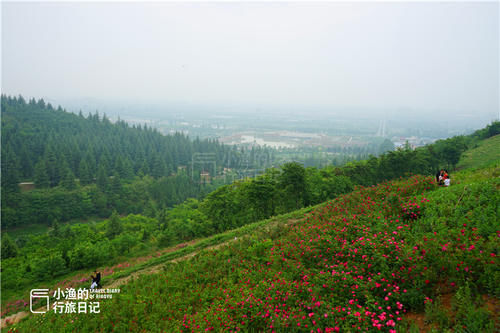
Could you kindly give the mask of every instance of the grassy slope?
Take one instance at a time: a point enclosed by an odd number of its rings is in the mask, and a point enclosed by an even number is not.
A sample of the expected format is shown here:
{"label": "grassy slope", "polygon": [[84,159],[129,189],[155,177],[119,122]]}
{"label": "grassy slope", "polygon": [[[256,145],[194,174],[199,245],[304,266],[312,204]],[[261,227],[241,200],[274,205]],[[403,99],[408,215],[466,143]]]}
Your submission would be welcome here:
{"label": "grassy slope", "polygon": [[[425,210],[417,214],[420,218],[400,223],[397,214],[403,214],[400,203],[415,201],[412,196],[422,193],[423,179],[410,183],[402,181],[359,191],[317,208],[307,219],[292,226],[283,221],[272,228],[254,228],[251,238],[243,239],[217,251],[203,252],[192,260],[174,265],[168,264],[163,273],[138,278],[122,289],[122,294],[101,306],[101,314],[92,316],[64,315],[33,316],[19,325],[19,331],[91,331],[132,328],[137,331],[188,330],[222,329],[262,330],[271,330],[271,324],[278,330],[301,330],[306,326],[312,328],[340,327],[346,329],[358,326],[374,330],[373,324],[382,324],[382,331],[389,331],[393,323],[402,329],[418,329],[406,322],[397,320],[404,312],[428,310],[429,320],[444,328],[465,323],[483,331],[492,330],[490,316],[470,295],[470,291],[499,296],[498,284],[500,275],[491,262],[498,262],[495,253],[498,249],[497,224],[499,200],[498,164],[487,169],[461,172],[454,177],[454,186],[426,193]],[[454,294],[455,314],[447,317],[437,306],[444,289]],[[329,257],[336,252],[328,266],[324,267],[319,259]],[[376,289],[389,281],[389,291]],[[391,306],[391,310],[379,309],[378,305]],[[377,232],[381,235],[377,241],[372,237]],[[435,299],[432,304],[423,297]],[[371,236],[370,246],[364,246]],[[401,193],[400,188],[405,188],[406,194]]]}
{"label": "grassy slope", "polygon": [[500,160],[500,134],[495,136],[487,139],[480,142],[476,148],[466,151],[462,156],[458,164],[457,169],[463,169],[476,167],[480,167],[493,162]]}

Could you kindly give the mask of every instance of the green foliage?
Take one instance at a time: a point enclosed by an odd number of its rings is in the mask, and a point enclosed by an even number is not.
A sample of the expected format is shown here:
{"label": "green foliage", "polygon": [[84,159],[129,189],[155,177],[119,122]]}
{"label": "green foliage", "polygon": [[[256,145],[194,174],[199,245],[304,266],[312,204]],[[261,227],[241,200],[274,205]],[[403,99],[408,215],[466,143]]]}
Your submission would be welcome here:
{"label": "green foliage", "polygon": [[248,186],[248,182],[242,181],[233,183],[232,185],[223,186],[209,194],[201,204],[200,207],[201,212],[211,220],[217,232],[219,232],[240,226],[251,221],[252,212],[249,212],[247,203],[245,199],[244,191],[239,190]]}
{"label": "green foliage", "polygon": [[[7,195],[19,192],[18,184],[20,180],[20,171],[19,173],[20,165],[19,160],[13,149],[10,145],[6,144],[5,145],[2,139],[1,163],[2,181],[2,194]],[[4,131],[2,126],[2,135]]]}
{"label": "green foliage", "polygon": [[254,240],[251,246],[247,249],[248,253],[252,259],[257,260],[259,260],[264,257],[265,252],[273,246],[273,242],[269,239],[265,239],[260,241],[258,240]]}
{"label": "green foliage", "polygon": [[96,183],[99,190],[103,192],[106,192],[109,179],[108,178],[106,167],[105,168],[104,164],[100,164],[99,169],[97,174],[97,178]]}
{"label": "green foliage", "polygon": [[66,262],[63,257],[61,253],[53,253],[48,256],[39,258],[33,261],[32,265],[29,265],[27,271],[32,271],[36,279],[40,280],[44,280],[52,278],[63,274],[67,272]]}
{"label": "green foliage", "polygon": [[315,168],[306,168],[306,175],[307,191],[306,196],[308,204],[316,204],[336,197],[342,194],[347,193],[353,190],[353,185],[351,179],[345,176],[336,176],[336,170],[331,168],[327,168],[319,170]]}
{"label": "green foliage", "polygon": [[467,282],[462,286],[460,287],[453,298],[452,303],[453,309],[455,312],[455,324],[454,328],[456,331],[475,332],[495,332],[495,323],[489,312],[479,306],[481,301],[476,300],[472,295],[472,293],[468,283]]}
{"label": "green foliage", "polygon": [[162,222],[163,236],[161,240],[162,244],[165,245],[181,242],[193,239],[197,237],[206,236],[214,233],[214,228],[212,224],[199,208],[199,202],[194,199],[188,199],[185,203],[178,205],[171,209],[165,211]]}
{"label": "green foliage", "polygon": [[477,131],[473,133],[472,137],[474,138],[481,139],[483,140],[497,135],[500,134],[500,121],[497,120],[488,125],[483,129],[477,130]]}
{"label": "green foliage", "polygon": [[253,220],[258,220],[266,218],[275,214],[277,203],[277,196],[278,192],[277,181],[271,172],[268,172],[263,175],[248,183],[247,192],[249,206],[253,208],[253,214],[254,212]]}
{"label": "green foliage", "polygon": [[92,178],[89,168],[88,163],[83,158],[80,162],[78,172],[79,177],[80,185],[85,186],[91,184],[93,179]]}
{"label": "green foliage", "polygon": [[10,237],[7,233],[2,233],[1,242],[1,254],[2,258],[7,258],[16,257],[18,254],[19,250],[17,245],[16,244]]}
{"label": "green foliage", "polygon": [[106,236],[111,239],[115,237],[120,234],[123,230],[123,228],[119,217],[117,212],[115,211],[114,210],[109,220],[106,230]]}
{"label": "green foliage", "polygon": [[114,256],[114,252],[111,245],[109,241],[103,240],[95,243],[91,243],[90,241],[80,243],[75,246],[68,254],[71,269],[76,270],[83,268],[91,268],[100,266]]}
{"label": "green foliage", "polygon": [[49,177],[47,173],[47,169],[46,168],[45,163],[42,159],[35,165],[34,174],[34,181],[36,186],[40,188],[45,188],[49,187],[50,183]]}
{"label": "green foliage", "polygon": [[77,186],[75,181],[75,177],[73,173],[69,168],[65,168],[64,175],[60,183],[60,184],[64,189],[69,190],[74,190]]}
{"label": "green foliage", "polygon": [[129,253],[131,248],[138,243],[138,240],[133,234],[129,233],[124,233],[114,239],[113,238],[112,244],[114,248],[119,252],[117,253]]}
{"label": "green foliage", "polygon": [[62,232],[60,226],[60,225],[57,220],[54,220],[52,224],[52,230],[50,231],[50,235],[56,238],[60,237],[62,236]]}
{"label": "green foliage", "polygon": [[450,327],[450,316],[445,310],[441,301],[441,297],[437,297],[434,301],[427,301],[425,305],[425,313],[426,321],[432,323],[436,323],[442,329]]}
{"label": "green foliage", "polygon": [[291,162],[285,164],[281,167],[282,171],[278,179],[278,183],[280,188],[284,191],[284,194],[291,203],[295,203],[295,207],[291,206],[295,209],[298,209],[303,206],[306,201],[306,173],[304,167],[300,164],[296,162]]}

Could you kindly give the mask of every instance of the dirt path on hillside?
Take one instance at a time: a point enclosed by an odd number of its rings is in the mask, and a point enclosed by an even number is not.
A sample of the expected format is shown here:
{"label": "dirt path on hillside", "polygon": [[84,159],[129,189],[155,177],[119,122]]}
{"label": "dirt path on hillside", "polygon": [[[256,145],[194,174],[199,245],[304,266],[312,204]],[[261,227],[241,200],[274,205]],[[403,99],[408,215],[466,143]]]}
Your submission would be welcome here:
{"label": "dirt path on hillside", "polygon": [[10,325],[17,323],[23,319],[24,318],[30,315],[30,312],[22,311],[17,313],[6,317],[1,319],[1,323],[0,328],[2,329]]}
{"label": "dirt path on hillside", "polygon": [[[116,279],[104,287],[109,289],[118,287],[127,284],[132,278],[136,278],[141,275],[158,273],[163,269],[165,262],[160,264],[159,264],[136,271],[124,277]],[[198,250],[192,252],[183,256],[167,261],[173,263],[177,263],[191,258],[203,250],[214,250],[235,241],[248,237],[248,233],[242,237],[233,239]],[[2,329],[10,325],[15,324],[31,314],[30,312],[25,311],[24,310],[1,319],[0,328]],[[185,247],[191,245],[196,244],[199,240],[197,239],[168,248],[160,251],[162,255]],[[276,220],[271,222],[263,227],[265,231],[269,231],[280,223],[280,221]],[[286,221],[283,225],[283,228],[296,223],[303,219],[291,219]],[[45,307],[41,307],[35,311],[42,311]]]}
{"label": "dirt path on hillside", "polygon": [[[158,273],[163,269],[165,263],[161,263],[156,265],[139,270],[130,274],[126,276],[115,280],[108,285],[105,286],[105,288],[116,288],[122,285],[126,284],[133,278],[135,278],[141,275],[146,275]],[[176,263],[187,260],[196,255],[201,251],[206,250],[214,250],[237,240],[238,238],[231,240],[211,246],[205,248],[200,250],[194,251],[181,257],[166,261],[172,263]]]}

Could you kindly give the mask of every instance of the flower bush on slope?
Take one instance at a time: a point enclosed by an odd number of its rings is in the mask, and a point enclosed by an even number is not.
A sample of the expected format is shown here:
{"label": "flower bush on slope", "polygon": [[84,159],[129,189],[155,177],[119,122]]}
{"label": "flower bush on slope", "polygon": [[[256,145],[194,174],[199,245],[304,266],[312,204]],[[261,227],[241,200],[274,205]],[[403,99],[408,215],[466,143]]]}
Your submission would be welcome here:
{"label": "flower bush on slope", "polygon": [[491,234],[496,225],[500,200],[497,190],[498,181],[470,186],[460,200],[467,210],[449,207],[456,204],[463,187],[441,189],[426,196],[425,191],[433,187],[431,178],[417,177],[360,189],[329,203],[306,216],[304,220],[236,243],[216,251],[203,252],[192,260],[170,265],[161,274],[142,277],[123,288],[123,293],[103,305],[99,315],[46,316],[41,324],[31,326],[34,319],[27,320],[24,327],[55,331],[59,330],[78,331],[236,331],[317,332],[374,331],[395,332],[407,310],[422,310],[426,302],[432,302],[438,283],[445,283],[453,289],[472,281],[482,291],[498,296],[498,230]]}

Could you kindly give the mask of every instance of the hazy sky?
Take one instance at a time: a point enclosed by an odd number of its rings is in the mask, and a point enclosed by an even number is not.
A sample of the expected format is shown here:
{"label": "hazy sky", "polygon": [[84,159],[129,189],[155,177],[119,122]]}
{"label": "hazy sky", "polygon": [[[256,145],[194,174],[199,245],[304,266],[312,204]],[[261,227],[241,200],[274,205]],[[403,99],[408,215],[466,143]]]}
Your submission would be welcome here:
{"label": "hazy sky", "polygon": [[499,2],[477,3],[473,2],[417,3],[404,2],[262,3],[103,3],[2,3],[2,93],[51,98],[91,98],[146,101],[183,102],[198,104],[233,104],[266,106],[345,107],[398,108],[460,110],[494,116],[499,113]]}

